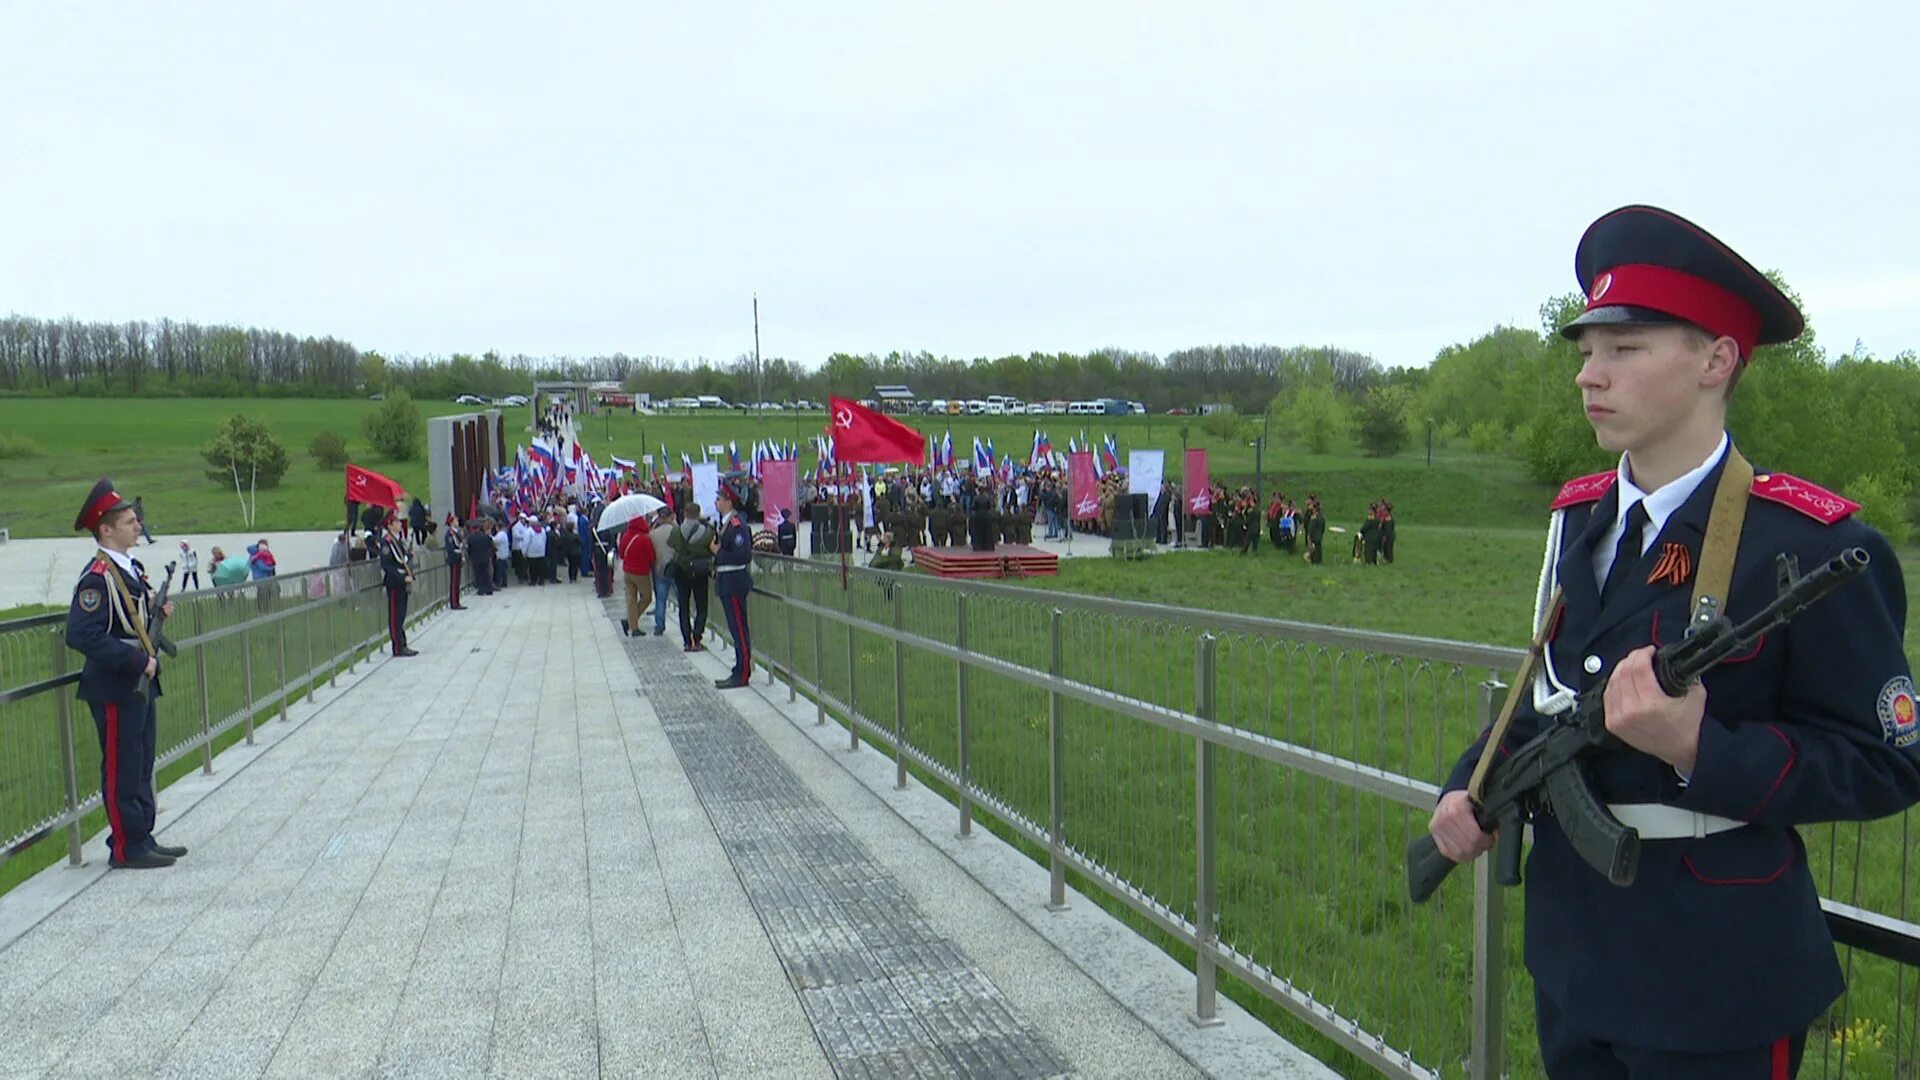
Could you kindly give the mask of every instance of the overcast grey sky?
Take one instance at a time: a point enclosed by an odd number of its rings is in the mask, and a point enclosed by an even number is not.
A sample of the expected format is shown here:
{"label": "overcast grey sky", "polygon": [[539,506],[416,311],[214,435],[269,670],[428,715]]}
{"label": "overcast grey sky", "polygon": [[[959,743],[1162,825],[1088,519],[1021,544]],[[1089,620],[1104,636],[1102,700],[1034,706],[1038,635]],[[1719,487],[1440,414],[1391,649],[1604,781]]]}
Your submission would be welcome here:
{"label": "overcast grey sky", "polygon": [[1158,352],[1203,343],[1339,344],[1407,365],[1505,322],[1533,326],[1542,300],[1572,289],[1572,247],[1590,219],[1625,202],[1655,202],[1694,219],[1800,290],[1821,340],[1834,353],[1859,339],[1880,356],[1920,346],[1918,3],[1193,3],[424,4],[340,3],[10,4],[0,13],[0,187],[8,207],[0,311],[79,319],[180,318],[334,335],[389,354],[619,352],[724,360],[751,349],[750,295],[760,294],[764,353],[817,365],[829,352],[916,349],[961,357],[1119,345]]}

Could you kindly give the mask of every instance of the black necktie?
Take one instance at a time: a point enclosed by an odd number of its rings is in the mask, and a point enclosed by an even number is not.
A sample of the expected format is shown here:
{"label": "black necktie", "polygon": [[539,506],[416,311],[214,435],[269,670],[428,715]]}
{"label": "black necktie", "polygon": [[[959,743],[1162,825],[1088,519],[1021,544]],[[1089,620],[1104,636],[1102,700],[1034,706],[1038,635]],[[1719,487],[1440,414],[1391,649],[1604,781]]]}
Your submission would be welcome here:
{"label": "black necktie", "polygon": [[1603,602],[1627,575],[1623,567],[1638,562],[1642,554],[1641,538],[1644,527],[1649,521],[1642,499],[1630,507],[1625,520],[1623,531],[1615,547],[1613,560],[1602,591]]}

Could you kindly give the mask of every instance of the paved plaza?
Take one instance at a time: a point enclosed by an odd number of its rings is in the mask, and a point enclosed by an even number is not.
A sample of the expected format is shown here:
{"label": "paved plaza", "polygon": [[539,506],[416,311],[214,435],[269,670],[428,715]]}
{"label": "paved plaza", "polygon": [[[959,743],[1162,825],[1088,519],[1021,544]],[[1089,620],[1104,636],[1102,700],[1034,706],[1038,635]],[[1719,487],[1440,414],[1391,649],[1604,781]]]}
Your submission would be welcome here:
{"label": "paved plaza", "polygon": [[610,1077],[1331,1076],[1223,999],[1223,1028],[1191,1026],[1191,974],[1077,895],[1061,914],[1044,911],[1046,872],[988,834],[958,840],[953,809],[923,789],[891,791],[892,762],[871,749],[849,754],[840,727],[814,728],[812,707],[788,707],[783,684],[723,694],[711,688],[723,658],[682,654],[673,638],[624,639],[585,583],[472,597],[470,611],[437,615],[415,633],[418,659],[377,658],[217,760],[215,777],[191,776],[161,793],[161,837],[192,852],[166,871],[105,871],[101,837],[90,838],[85,868],[53,867],[0,900],[0,1075],[74,1077],[606,1076]]}

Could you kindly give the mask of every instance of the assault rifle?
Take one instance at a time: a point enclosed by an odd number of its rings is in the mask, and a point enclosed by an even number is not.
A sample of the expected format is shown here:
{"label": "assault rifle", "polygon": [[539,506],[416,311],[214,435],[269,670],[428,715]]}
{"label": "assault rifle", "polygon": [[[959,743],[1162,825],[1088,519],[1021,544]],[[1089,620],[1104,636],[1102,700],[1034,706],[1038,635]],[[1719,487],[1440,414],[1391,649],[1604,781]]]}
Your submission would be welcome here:
{"label": "assault rifle", "polygon": [[[1578,855],[1617,886],[1633,883],[1639,859],[1639,834],[1615,818],[1593,793],[1584,758],[1594,751],[1625,746],[1605,728],[1604,681],[1580,696],[1573,708],[1553,719],[1549,727],[1491,767],[1475,816],[1482,829],[1496,834],[1494,879],[1503,886],[1519,885],[1523,825],[1534,814],[1549,810]],[[1653,659],[1654,674],[1665,693],[1678,698],[1707,671],[1731,656],[1750,651],[1765,633],[1773,631],[1865,569],[1870,559],[1866,549],[1855,547],[1844,550],[1809,574],[1800,576],[1796,557],[1784,554],[1777,556],[1778,595],[1768,606],[1737,626],[1721,614],[1698,626],[1684,640],[1659,648]],[[1439,851],[1431,835],[1422,835],[1408,845],[1406,857],[1411,899],[1424,902],[1457,865]]]}
{"label": "assault rifle", "polygon": [[[146,627],[147,639],[157,651],[171,658],[178,657],[178,647],[164,633],[164,626],[167,616],[164,610],[168,600],[177,563],[172,561],[166,565],[166,575],[161,587],[149,603]],[[134,694],[135,701],[143,705],[152,698],[152,679],[143,672],[137,682]]]}

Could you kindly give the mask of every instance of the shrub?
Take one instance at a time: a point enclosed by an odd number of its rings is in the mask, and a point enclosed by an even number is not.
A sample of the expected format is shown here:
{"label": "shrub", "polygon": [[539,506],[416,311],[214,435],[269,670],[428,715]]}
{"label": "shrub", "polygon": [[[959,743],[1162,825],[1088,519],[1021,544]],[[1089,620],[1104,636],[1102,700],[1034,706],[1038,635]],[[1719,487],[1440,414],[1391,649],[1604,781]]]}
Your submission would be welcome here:
{"label": "shrub", "polygon": [[202,447],[201,453],[210,466],[205,475],[211,480],[225,484],[237,480],[242,486],[275,487],[290,465],[287,451],[268,431],[264,424],[239,413],[227,418],[222,424],[214,440]]}
{"label": "shrub", "polygon": [[45,453],[43,446],[28,436],[0,432],[0,460],[17,459],[39,456]]}
{"label": "shrub", "polygon": [[1468,433],[1469,443],[1475,451],[1488,454],[1497,453],[1507,450],[1510,444],[1509,432],[1497,421],[1484,420],[1473,423]]}
{"label": "shrub", "polygon": [[1893,544],[1903,544],[1910,538],[1912,530],[1906,511],[1909,491],[1899,480],[1884,474],[1876,473],[1859,477],[1848,486],[1847,495],[1862,506],[1857,513],[1860,520],[1878,530]]}
{"label": "shrub", "polygon": [[329,430],[323,430],[314,436],[309,445],[308,452],[322,471],[330,471],[342,468],[351,459],[344,440],[340,435]]}
{"label": "shrub", "polygon": [[364,430],[368,440],[375,450],[392,460],[411,460],[420,454],[425,440],[425,424],[418,409],[405,391],[395,390],[364,420]]}

